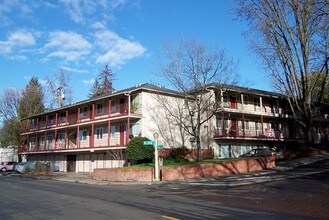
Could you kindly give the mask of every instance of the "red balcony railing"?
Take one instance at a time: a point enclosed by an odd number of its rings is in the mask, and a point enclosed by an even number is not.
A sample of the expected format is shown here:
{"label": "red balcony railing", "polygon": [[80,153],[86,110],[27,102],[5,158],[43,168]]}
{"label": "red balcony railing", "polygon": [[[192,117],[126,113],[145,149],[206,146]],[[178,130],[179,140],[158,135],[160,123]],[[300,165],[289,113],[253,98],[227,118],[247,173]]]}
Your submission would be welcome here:
{"label": "red balcony railing", "polygon": [[282,132],[278,131],[276,131],[273,129],[264,129],[264,131],[260,130],[252,129],[246,129],[243,131],[244,130],[240,128],[234,129],[229,129],[215,128],[214,131],[214,138],[251,138],[270,139],[281,139],[285,138],[285,136]]}

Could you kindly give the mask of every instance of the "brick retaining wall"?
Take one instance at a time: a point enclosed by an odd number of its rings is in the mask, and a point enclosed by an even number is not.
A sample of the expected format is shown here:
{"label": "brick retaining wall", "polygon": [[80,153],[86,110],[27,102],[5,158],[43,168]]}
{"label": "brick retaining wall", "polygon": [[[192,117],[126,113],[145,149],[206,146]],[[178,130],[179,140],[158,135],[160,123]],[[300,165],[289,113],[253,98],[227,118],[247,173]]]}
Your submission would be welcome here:
{"label": "brick retaining wall", "polygon": [[127,168],[119,169],[121,168],[102,168],[98,169],[94,169],[93,175],[93,179],[98,180],[110,181],[119,182],[129,182],[148,181],[152,181],[153,177],[154,169],[150,168],[135,168],[131,169]]}
{"label": "brick retaining wall", "polygon": [[[190,165],[174,166],[160,167],[160,176],[162,181],[182,180],[187,179],[199,178],[204,177],[213,177],[234,174],[239,174],[259,171],[275,167],[275,158],[256,158],[254,159],[250,159],[233,161],[217,163],[211,163]],[[102,168],[100,169],[94,169],[93,175],[93,179],[97,180],[112,181],[130,182],[135,181],[135,182],[142,181],[152,181],[154,174],[154,169],[150,168],[135,168],[131,169],[127,168],[122,169],[118,168]]]}
{"label": "brick retaining wall", "polygon": [[161,168],[161,180],[163,181],[180,180],[197,178],[206,177],[213,177],[234,174],[240,174],[244,173],[260,171],[264,169],[267,169],[275,167],[275,160],[272,158],[259,158],[257,159],[252,159],[232,161],[228,162],[216,163],[212,163],[192,165],[178,166],[170,166]]}

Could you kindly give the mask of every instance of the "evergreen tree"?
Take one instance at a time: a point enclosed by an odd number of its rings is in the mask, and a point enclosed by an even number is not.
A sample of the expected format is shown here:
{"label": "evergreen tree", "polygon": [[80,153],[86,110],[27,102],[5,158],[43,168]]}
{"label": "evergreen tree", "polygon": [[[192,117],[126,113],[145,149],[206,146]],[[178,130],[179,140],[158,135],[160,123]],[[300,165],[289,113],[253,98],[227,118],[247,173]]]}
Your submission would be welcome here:
{"label": "evergreen tree", "polygon": [[98,74],[97,78],[96,78],[92,88],[91,90],[91,94],[88,96],[91,98],[101,95],[106,94],[112,94],[115,90],[113,87],[112,83],[114,79],[115,74],[108,68],[108,65],[105,65],[104,70]]}
{"label": "evergreen tree", "polygon": [[25,89],[22,93],[21,97],[19,101],[18,112],[18,116],[20,119],[24,118],[29,117],[36,114],[41,113],[44,111],[44,102],[43,104],[44,98],[44,94],[43,89],[41,85],[38,81],[38,77],[32,77]]}

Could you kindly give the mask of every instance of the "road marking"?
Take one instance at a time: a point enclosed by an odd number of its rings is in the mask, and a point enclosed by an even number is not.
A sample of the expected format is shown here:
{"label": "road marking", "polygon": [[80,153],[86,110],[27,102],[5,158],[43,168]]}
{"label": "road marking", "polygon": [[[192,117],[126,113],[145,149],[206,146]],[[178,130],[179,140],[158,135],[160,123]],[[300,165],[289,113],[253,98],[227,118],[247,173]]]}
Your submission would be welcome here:
{"label": "road marking", "polygon": [[162,216],[163,218],[171,220],[180,220],[178,219],[173,217],[167,216]]}

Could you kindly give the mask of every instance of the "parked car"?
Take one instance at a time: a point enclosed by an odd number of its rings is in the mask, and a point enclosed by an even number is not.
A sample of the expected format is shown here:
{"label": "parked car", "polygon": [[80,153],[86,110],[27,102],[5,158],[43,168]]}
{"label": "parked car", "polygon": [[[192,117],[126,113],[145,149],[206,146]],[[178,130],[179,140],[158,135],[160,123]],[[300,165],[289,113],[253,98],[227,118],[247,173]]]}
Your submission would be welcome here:
{"label": "parked car", "polygon": [[275,157],[277,160],[281,160],[285,158],[285,155],[283,151],[278,151],[280,150],[276,151],[272,150],[273,154],[274,152]]}
{"label": "parked car", "polygon": [[26,172],[35,170],[36,166],[36,162],[35,161],[31,162],[32,161],[28,161],[26,162],[22,162],[16,165],[16,171],[20,173],[24,173]]}
{"label": "parked car", "polygon": [[0,166],[0,170],[3,172],[10,171],[14,171],[16,168],[17,162],[9,161],[11,162],[1,162]]}
{"label": "parked car", "polygon": [[268,149],[264,148],[256,148],[258,149],[253,149],[248,152],[245,154],[240,155],[239,157],[266,157],[275,156],[275,153],[272,151]]}

